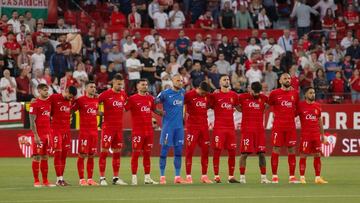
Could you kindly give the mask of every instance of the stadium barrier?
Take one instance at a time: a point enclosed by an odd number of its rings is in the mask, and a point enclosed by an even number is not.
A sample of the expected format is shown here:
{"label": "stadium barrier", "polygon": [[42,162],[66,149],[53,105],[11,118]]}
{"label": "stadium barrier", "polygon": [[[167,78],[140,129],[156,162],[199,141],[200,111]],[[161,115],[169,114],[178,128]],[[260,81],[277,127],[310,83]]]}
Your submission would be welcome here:
{"label": "stadium barrier", "polygon": [[[27,129],[5,129],[0,131],[0,157],[31,157],[32,151],[31,145],[32,139],[31,140],[32,135],[31,131]],[[328,153],[328,155],[335,156],[360,156],[360,130],[326,130],[326,133],[332,137],[330,145],[324,145],[324,153]],[[129,156],[131,153],[131,130],[124,130],[124,147],[122,151],[122,156]],[[76,156],[78,143],[78,134],[79,134],[77,130],[72,130],[71,149],[70,156]],[[159,142],[160,131],[156,130],[155,134],[153,151],[152,152],[153,156],[159,156],[160,151],[160,147]],[[267,155],[270,155],[271,151],[271,131],[266,129],[266,139]],[[238,129],[237,133],[238,145],[240,142],[241,132]],[[197,149],[194,155],[199,155],[199,150]],[[99,132],[99,141],[100,139],[100,130]],[[237,150],[237,154],[239,155],[239,150]],[[281,153],[285,154],[285,150]],[[210,133],[210,140],[212,136]],[[98,148],[99,151],[99,145]]]}

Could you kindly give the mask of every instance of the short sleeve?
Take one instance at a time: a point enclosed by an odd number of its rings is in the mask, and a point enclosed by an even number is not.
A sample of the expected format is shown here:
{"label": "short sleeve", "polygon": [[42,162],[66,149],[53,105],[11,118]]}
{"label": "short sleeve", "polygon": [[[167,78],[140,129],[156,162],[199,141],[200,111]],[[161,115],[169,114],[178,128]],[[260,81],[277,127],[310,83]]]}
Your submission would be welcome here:
{"label": "short sleeve", "polygon": [[191,92],[187,92],[186,94],[185,92],[184,99],[184,104],[188,104],[190,102],[191,98]]}
{"label": "short sleeve", "polygon": [[103,103],[106,97],[106,95],[107,91],[102,92],[99,96],[98,101],[99,99],[99,103]]}
{"label": "short sleeve", "polygon": [[209,108],[214,108],[215,100],[215,93],[211,93],[210,95],[209,93],[208,100],[209,98],[208,104]]}
{"label": "short sleeve", "polygon": [[151,107],[152,111],[155,111],[156,110],[156,106],[155,99],[151,96],[150,95],[151,103]]}
{"label": "short sleeve", "polygon": [[38,110],[37,107],[37,103],[35,102],[31,102],[30,105],[29,114],[33,115],[37,115],[36,114]]}
{"label": "short sleeve", "polygon": [[270,105],[274,105],[275,103],[275,95],[273,91],[272,91],[269,96],[268,100],[268,104]]}
{"label": "short sleeve", "polygon": [[163,103],[165,96],[165,91],[163,91],[159,93],[155,100],[155,103]]}
{"label": "short sleeve", "polygon": [[233,95],[234,103],[233,101],[234,107],[241,105],[240,104],[238,95],[234,92],[233,91]]}
{"label": "short sleeve", "polygon": [[72,111],[76,111],[80,109],[79,108],[80,99],[76,99],[78,100],[75,100],[71,108]]}

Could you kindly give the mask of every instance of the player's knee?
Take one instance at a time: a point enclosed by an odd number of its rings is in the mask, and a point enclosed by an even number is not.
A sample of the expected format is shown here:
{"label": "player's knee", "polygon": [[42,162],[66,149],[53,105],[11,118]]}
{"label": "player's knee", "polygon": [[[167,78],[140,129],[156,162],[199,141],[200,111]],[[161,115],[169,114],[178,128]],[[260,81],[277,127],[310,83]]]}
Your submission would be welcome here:
{"label": "player's knee", "polygon": [[280,147],[274,146],[273,148],[273,152],[278,153],[280,153]]}
{"label": "player's knee", "polygon": [[[117,149],[113,149],[113,153],[117,153],[121,152],[121,148],[115,148]],[[109,151],[108,149],[107,151]]]}
{"label": "player's knee", "polygon": [[259,158],[265,158],[265,153],[262,152],[258,154]]}
{"label": "player's knee", "polygon": [[81,153],[77,155],[81,158],[86,158],[87,156],[87,154],[86,154]]}
{"label": "player's knee", "polygon": [[43,155],[42,157],[41,155],[41,160],[48,160],[48,155]]}
{"label": "player's knee", "polygon": [[88,154],[88,156],[86,157],[90,158],[94,158],[95,154]]}
{"label": "player's knee", "polygon": [[247,153],[242,153],[241,155],[241,159],[247,159],[248,155]]}
{"label": "player's knee", "polygon": [[314,156],[315,157],[321,157],[321,153],[317,152],[319,153],[315,153]]}
{"label": "player's knee", "polygon": [[288,153],[291,154],[295,154],[295,147],[289,147],[288,149]]}
{"label": "player's knee", "polygon": [[[109,149],[105,148],[101,148],[101,152],[104,152],[108,153],[109,151]],[[116,150],[112,151],[115,152],[115,151]]]}
{"label": "player's knee", "polygon": [[34,155],[33,158],[34,161],[40,161],[41,160],[41,156],[39,155]]}

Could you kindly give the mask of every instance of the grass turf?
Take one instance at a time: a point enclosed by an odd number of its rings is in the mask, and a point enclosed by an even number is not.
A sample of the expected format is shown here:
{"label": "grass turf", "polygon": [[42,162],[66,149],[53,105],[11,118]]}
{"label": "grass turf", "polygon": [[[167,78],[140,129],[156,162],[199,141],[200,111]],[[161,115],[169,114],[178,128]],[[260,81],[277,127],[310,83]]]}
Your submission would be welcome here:
{"label": "grass turf", "polygon": [[[256,157],[249,157],[247,171],[247,185],[225,183],[219,184],[206,185],[199,182],[200,176],[200,160],[196,156],[193,161],[193,185],[176,185],[172,183],[174,174],[172,158],[168,159],[167,172],[167,185],[143,185],[143,172],[141,158],[139,162],[138,186],[120,186],[94,187],[77,187],[78,182],[75,158],[69,158],[65,173],[65,179],[74,186],[62,188],[36,188],[32,186],[33,181],[31,169],[31,160],[22,158],[0,158],[0,202],[108,202],[213,202],[219,203],[232,202],[274,202],[278,203],[299,202],[360,202],[360,185],[358,172],[360,171],[360,159],[356,157],[333,157],[322,160],[322,176],[329,181],[329,185],[317,185],[313,184],[314,172],[312,164],[312,158],[308,158],[306,175],[308,184],[304,185],[291,185],[287,183],[288,174],[287,157],[280,158],[279,173],[280,182],[277,186],[273,184],[263,185],[259,184],[259,171]],[[130,158],[122,158],[121,163],[120,175],[126,182],[131,183]],[[152,179],[159,180],[158,158],[152,158]],[[227,173],[227,159],[222,157],[220,170],[222,179],[226,183]],[[107,160],[107,179],[110,184],[112,174],[111,159]],[[53,166],[53,158],[49,163],[49,179],[54,181],[55,177]],[[98,182],[98,167],[95,159],[94,179]],[[212,162],[210,157],[209,170],[209,176],[213,179]],[[268,157],[268,178],[271,178],[270,161]],[[236,177],[239,178],[239,171],[235,170]],[[184,168],[182,171],[184,176]]]}

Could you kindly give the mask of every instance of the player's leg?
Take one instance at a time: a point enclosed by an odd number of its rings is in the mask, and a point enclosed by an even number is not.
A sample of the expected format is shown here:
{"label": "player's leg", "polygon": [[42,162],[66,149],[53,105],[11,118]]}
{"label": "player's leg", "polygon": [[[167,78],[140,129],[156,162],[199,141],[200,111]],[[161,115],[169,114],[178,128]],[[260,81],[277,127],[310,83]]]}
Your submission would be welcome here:
{"label": "player's leg", "polygon": [[106,161],[109,151],[109,147],[110,149],[113,137],[113,134],[111,134],[110,130],[106,129],[106,127],[105,126],[102,130],[101,135],[101,146],[99,160],[99,165],[100,181],[100,185],[104,186],[108,185],[106,181],[105,173],[106,167]]}
{"label": "player's leg", "polygon": [[198,143],[199,133],[201,131],[194,129],[188,129],[186,136],[185,162],[186,168],[186,181],[191,184],[192,182],[191,169],[192,171],[192,160],[194,151],[197,143]]}
{"label": "player's leg", "polygon": [[300,181],[302,184],[306,184],[306,180],[305,175],[306,165],[307,155],[309,152],[309,141],[302,139],[301,140],[299,148],[300,155],[299,166],[300,177]]}
{"label": "player's leg", "polygon": [[113,151],[112,163],[113,175],[112,184],[115,185],[127,185],[127,183],[122,180],[119,176],[120,162],[121,152],[123,145],[123,141],[122,130],[120,129],[121,130],[116,130],[114,133],[114,138],[113,136],[111,147]]}
{"label": "player's leg", "polygon": [[167,155],[169,150],[169,146],[167,145],[161,145],[161,149],[159,161],[160,173],[160,184],[166,184],[165,172],[166,164]]}
{"label": "player's leg", "polygon": [[271,158],[272,175],[272,183],[278,183],[279,179],[278,178],[278,173],[277,175],[278,169],[279,157],[281,146],[283,146],[284,142],[284,135],[282,131],[278,130],[273,128],[272,133],[272,138],[273,148]]}
{"label": "player's leg", "polygon": [[144,184],[157,184],[159,183],[153,180],[152,179],[150,175],[151,165],[151,151],[153,146],[153,142],[154,136],[152,135],[148,135],[144,137],[143,154],[143,159],[144,175],[145,173],[144,180]]}
{"label": "player's leg", "polygon": [[258,132],[255,132],[254,137],[254,149],[258,155],[259,159],[259,167],[261,176],[260,177],[260,183],[265,184],[271,183],[272,182],[268,180],[266,176],[266,159],[265,157],[266,147],[265,130],[262,130]]}
{"label": "player's leg", "polygon": [[44,139],[42,140],[43,150],[42,148],[41,157],[40,166],[40,170],[42,174],[43,185],[47,187],[52,187],[56,186],[48,181],[48,155],[50,148],[50,135],[49,135]]}
{"label": "player's leg", "polygon": [[236,150],[237,146],[236,141],[236,137],[235,130],[231,129],[226,132],[226,141],[225,141],[228,151],[228,174],[229,174],[228,178],[228,182],[231,183],[240,183],[239,181],[235,179],[234,175],[236,158]]}
{"label": "player's leg", "polygon": [[239,166],[240,172],[240,183],[246,183],[245,173],[246,169],[246,162],[248,155],[254,152],[253,145],[254,147],[254,137],[252,132],[250,132],[242,131],[242,133],[240,143],[240,150],[241,154],[240,159],[240,168]]}
{"label": "player's leg", "polygon": [[321,141],[319,140],[315,140],[313,141],[312,142],[312,151],[314,154],[314,159],[313,164],[315,171],[315,183],[318,184],[326,184],[329,182],[325,180],[321,177]]}
{"label": "player's leg", "polygon": [[71,138],[71,134],[69,130],[68,132],[67,132],[63,134],[62,145],[61,163],[62,168],[61,170],[62,182],[63,186],[66,186],[71,185],[67,183],[63,177],[64,177],[64,173],[66,164],[66,160],[68,152],[70,149]]}
{"label": "player's leg", "polygon": [[131,184],[133,185],[137,185],[137,177],[138,163],[138,159],[141,153],[142,148],[143,150],[144,139],[143,141],[143,136],[137,135],[133,135],[132,138],[132,151],[131,162],[132,180]]}
{"label": "player's leg", "polygon": [[88,180],[87,181],[88,185],[94,186],[98,186],[99,184],[93,180],[94,161],[94,157],[95,157],[97,151],[98,139],[98,132],[96,131],[92,132],[90,132],[89,143],[89,151],[87,161],[87,176]]}
{"label": "player's leg", "polygon": [[88,185],[86,179],[84,179],[84,169],[85,163],[84,165],[85,159],[86,159],[89,152],[89,139],[88,141],[89,134],[88,136],[85,132],[81,132],[80,130],[79,139],[78,152],[77,167],[79,179],[79,185],[82,186],[86,186]]}
{"label": "player's leg", "polygon": [[184,142],[184,129],[182,128],[176,128],[178,129],[174,129],[173,143],[172,143],[174,147],[174,162],[175,174],[174,183],[177,184],[183,184],[187,183],[186,181],[182,179],[180,175],[181,171],[182,159],[183,146]]}
{"label": "player's leg", "polygon": [[213,164],[214,176],[214,181],[217,183],[221,183],[221,178],[220,180],[219,172],[220,158],[221,152],[224,146],[224,136],[223,132],[217,129],[214,129],[213,133],[213,137],[212,146],[214,151],[213,154]]}
{"label": "player's leg", "polygon": [[53,132],[51,138],[51,142],[52,148],[54,151],[54,164],[55,172],[57,177],[56,184],[57,186],[61,186],[63,185],[62,180],[63,180],[62,173],[62,167],[63,169],[62,162],[62,137],[61,133],[57,130],[53,130]]}
{"label": "player's leg", "polygon": [[40,153],[42,150],[42,144],[36,144],[33,138],[32,142],[33,154],[32,169],[34,181],[34,187],[40,187],[42,186],[39,179],[40,163],[41,157]]}
{"label": "player's leg", "polygon": [[301,183],[295,178],[296,160],[296,147],[295,149],[296,141],[296,132],[294,128],[293,130],[286,131],[286,136],[285,136],[288,149],[288,156],[289,174],[289,183]]}
{"label": "player's leg", "polygon": [[199,140],[200,141],[201,155],[201,163],[202,171],[201,182],[204,183],[210,184],[213,182],[208,178],[207,173],[208,168],[209,150],[209,142],[210,144],[209,137],[209,132],[208,128],[202,129],[201,136]]}
{"label": "player's leg", "polygon": [[259,159],[259,165],[261,176],[260,183],[265,184],[271,183],[272,182],[268,180],[266,174],[266,163],[265,152],[260,152],[258,153]]}
{"label": "player's leg", "polygon": [[246,168],[246,162],[248,155],[248,153],[244,152],[242,152],[240,158],[240,183],[241,183],[245,184],[246,182],[245,174]]}

